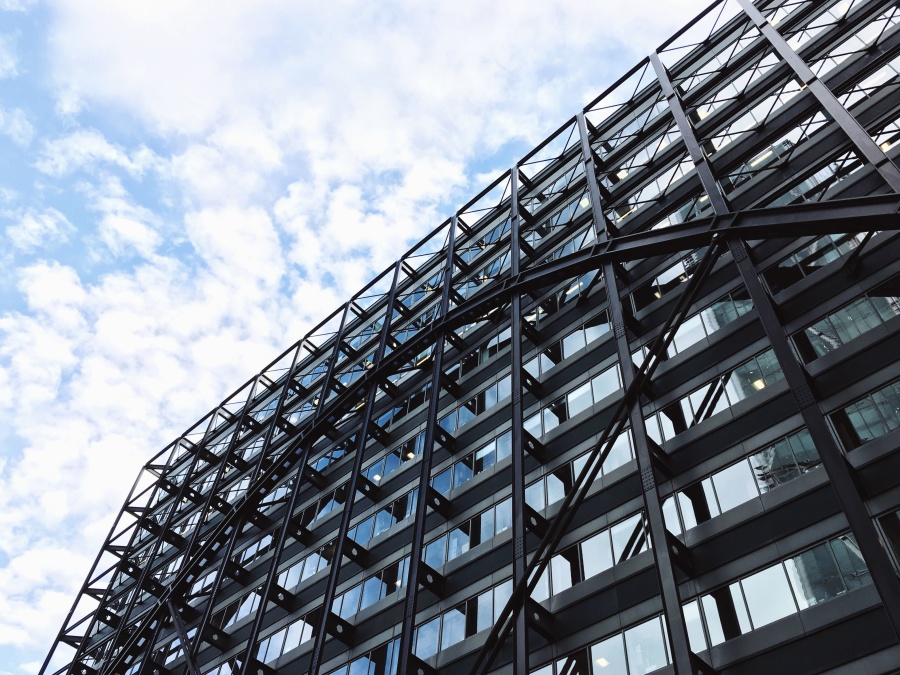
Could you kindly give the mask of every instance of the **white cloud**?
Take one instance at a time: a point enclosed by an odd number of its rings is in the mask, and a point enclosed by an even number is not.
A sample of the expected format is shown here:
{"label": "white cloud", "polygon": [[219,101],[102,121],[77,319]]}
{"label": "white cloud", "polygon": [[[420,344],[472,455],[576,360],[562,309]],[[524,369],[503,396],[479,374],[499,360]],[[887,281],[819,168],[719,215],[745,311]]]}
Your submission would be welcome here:
{"label": "white cloud", "polygon": [[90,170],[99,165],[118,167],[133,175],[139,175],[156,164],[157,159],[154,154],[142,145],[129,155],[124,148],[111,143],[95,128],[77,131],[54,140],[43,143],[35,165],[38,170],[51,176],[60,177],[81,170]]}
{"label": "white cloud", "polygon": [[82,190],[88,198],[88,207],[99,215],[98,228],[99,239],[113,256],[129,256],[135,254],[145,257],[151,256],[162,240],[155,227],[159,219],[152,211],[135,203],[118,178],[105,173],[95,185],[83,184]]}
{"label": "white cloud", "polygon": [[0,133],[10,138],[16,145],[23,146],[27,146],[32,140],[34,133],[34,129],[25,111],[20,108],[6,109],[0,106]]}
{"label": "white cloud", "polygon": [[54,208],[47,208],[40,212],[32,210],[27,212],[14,224],[6,227],[6,234],[12,244],[15,248],[26,252],[38,248],[65,241],[75,232],[75,228],[61,212]]}
{"label": "white cloud", "polygon": [[0,34],[0,79],[18,76],[16,46],[17,36],[9,34]]}

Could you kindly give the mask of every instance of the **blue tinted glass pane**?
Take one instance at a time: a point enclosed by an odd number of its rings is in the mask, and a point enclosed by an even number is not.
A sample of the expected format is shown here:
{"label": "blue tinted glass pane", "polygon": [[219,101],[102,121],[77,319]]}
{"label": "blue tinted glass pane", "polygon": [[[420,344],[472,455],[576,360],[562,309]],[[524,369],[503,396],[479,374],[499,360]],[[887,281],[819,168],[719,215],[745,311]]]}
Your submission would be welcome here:
{"label": "blue tinted glass pane", "polygon": [[754,628],[758,628],[798,611],[788,581],[783,565],[779,564],[754,574],[740,582],[744,592],[749,610],[750,617]]}

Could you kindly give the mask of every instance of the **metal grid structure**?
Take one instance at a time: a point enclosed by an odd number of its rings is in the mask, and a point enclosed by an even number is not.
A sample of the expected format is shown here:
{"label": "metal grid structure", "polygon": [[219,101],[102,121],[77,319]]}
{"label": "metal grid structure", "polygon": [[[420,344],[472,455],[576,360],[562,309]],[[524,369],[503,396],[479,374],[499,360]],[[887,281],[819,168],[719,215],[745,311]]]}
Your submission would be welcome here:
{"label": "metal grid structure", "polygon": [[900,431],[900,317],[900,169],[900,7],[892,0],[724,0],[711,6],[144,467],[42,668],[42,673],[149,675],[468,673],[629,673],[888,672],[900,662],[900,591],[894,555],[900,547]]}

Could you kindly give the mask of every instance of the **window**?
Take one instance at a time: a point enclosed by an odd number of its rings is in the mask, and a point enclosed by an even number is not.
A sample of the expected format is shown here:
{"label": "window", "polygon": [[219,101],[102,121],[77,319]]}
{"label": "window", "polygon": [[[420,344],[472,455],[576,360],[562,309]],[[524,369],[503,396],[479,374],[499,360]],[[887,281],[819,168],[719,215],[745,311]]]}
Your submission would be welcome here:
{"label": "window", "polygon": [[371,539],[385,532],[398,523],[414,515],[417,499],[418,489],[416,488],[377,511],[373,514],[361,520],[348,531],[348,536],[359,544],[364,545]]}
{"label": "window", "polygon": [[717,590],[684,606],[692,651],[697,652],[758,628],[871,583],[871,579],[866,565],[852,535],[846,534],[823,543]]}
{"label": "window", "polygon": [[649,540],[643,515],[638,513],[580,542],[565,549],[551,558],[550,564],[533,591],[532,596],[536,601],[542,601],[649,549]]}
{"label": "window", "polygon": [[833,313],[823,318],[794,336],[794,341],[803,360],[808,362],[825,355],[896,316],[900,313],[900,291],[897,280],[891,280]]}
{"label": "window", "polygon": [[424,561],[430,566],[436,568],[452,560],[466,552],[471,548],[490,539],[501,532],[511,527],[511,499],[507,499],[463,523],[437,538],[427,543],[424,549]]}
{"label": "window", "polygon": [[572,417],[587,409],[621,388],[618,366],[614,365],[607,369],[563,396],[553,401],[541,410],[523,422],[525,430],[537,437],[544,435]]}
{"label": "window", "polygon": [[390,474],[399,469],[402,465],[415,459],[420,456],[424,448],[424,440],[425,432],[423,431],[390,451],[384,456],[371,464],[363,470],[362,475],[378,486]]}
{"label": "window", "polygon": [[603,335],[609,332],[609,321],[605,310],[595,317],[560,340],[553,343],[523,365],[524,369],[538,379],[553,367],[572,356]]}
{"label": "window", "polygon": [[659,670],[670,664],[670,652],[665,631],[665,623],[663,617],[657,616],[625,631],[606,638],[595,644],[539,669],[531,671],[531,675],[569,675],[593,673],[595,675],[641,675]]}
{"label": "window", "polygon": [[856,248],[862,240],[863,235],[855,234],[825,235],[803,247],[777,265],[764,271],[763,276],[773,293],[778,293]]}
{"label": "window", "polygon": [[448,648],[477,633],[490,628],[512,593],[512,580],[509,579],[478,595],[471,598],[416,628],[413,652],[420,658],[428,658],[440,651]]}
{"label": "window", "polygon": [[509,327],[497,334],[483,343],[470,351],[459,361],[448,369],[446,374],[452,379],[458,380],[488,361],[509,345],[511,340],[511,331]]}
{"label": "window", "polygon": [[399,655],[399,637],[377,648],[341,667],[328,673],[327,675],[397,675]]}
{"label": "window", "polygon": [[783,374],[772,350],[767,350],[686,396],[645,419],[648,436],[660,445],[665,441],[762,390],[783,378]]}
{"label": "window", "polygon": [[792,480],[818,467],[822,463],[808,433],[805,429],[778,441],[767,447],[666,499],[663,508],[667,528],[676,534],[680,533]]}
{"label": "window", "polygon": [[283,588],[290,591],[297,587],[300,583],[330,565],[334,555],[335,544],[333,540],[322,546],[282,571],[277,578],[278,584]]}
{"label": "window", "polygon": [[439,426],[449,433],[453,433],[460,428],[511,395],[510,385],[510,376],[507,375],[470,399],[457,408],[440,419]]}
{"label": "window", "polygon": [[[539,511],[561,499],[571,490],[576,478],[583,468],[589,456],[590,451],[547,473],[537,481],[527,486],[525,494],[526,504]],[[605,460],[602,465],[598,476],[604,475],[633,459],[633,450],[629,431],[625,430],[618,436]]]}
{"label": "window", "polygon": [[314,637],[316,632],[321,614],[321,610],[317,608],[261,641],[258,645],[256,658],[262,663],[269,664],[273,662],[283,654],[288,652]]}
{"label": "window", "polygon": [[648,306],[690,279],[693,273],[706,251],[707,247],[703,247],[691,253],[634,291],[631,296],[634,311],[638,311]]}
{"label": "window", "polygon": [[832,421],[846,449],[854,449],[869,441],[887,434],[900,426],[900,380],[872,393],[832,415]]}
{"label": "window", "polygon": [[367,578],[363,582],[352,587],[335,598],[332,608],[334,613],[345,619],[349,619],[363,609],[396,592],[406,584],[409,565],[409,555],[394,563]]}
{"label": "window", "polygon": [[510,455],[511,449],[511,432],[507,432],[449,466],[431,478],[431,485],[439,492],[446,495],[451,489],[457,488],[504,459]]}

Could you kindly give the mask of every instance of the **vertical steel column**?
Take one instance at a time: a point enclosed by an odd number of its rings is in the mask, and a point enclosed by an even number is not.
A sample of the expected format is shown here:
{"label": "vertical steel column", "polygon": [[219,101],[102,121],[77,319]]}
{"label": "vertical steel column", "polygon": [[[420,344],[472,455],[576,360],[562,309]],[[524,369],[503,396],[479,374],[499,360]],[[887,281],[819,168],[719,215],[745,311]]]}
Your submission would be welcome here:
{"label": "vertical steel column", "polygon": [[[432,374],[432,394],[428,410],[418,486],[418,497],[414,522],[402,628],[399,646],[398,673],[414,673],[411,667],[418,594],[419,575],[422,560],[427,512],[426,492],[429,486],[431,468],[433,461],[434,438],[440,399],[440,380],[443,368],[444,340],[442,333],[435,340]],[[440,309],[440,316],[444,317],[448,311],[455,252],[455,237],[457,229],[457,216],[453,215],[449,228],[447,249]]]}
{"label": "vertical steel column", "polygon": [[842,105],[834,94],[812,71],[803,59],[791,48],[783,37],[753,4],[751,0],[737,0],[739,5],[794,73],[797,78],[803,82],[824,109],[842,129],[865,160],[872,165],[894,192],[900,192],[900,170],[878,145],[854,116]]}
{"label": "vertical steel column", "polygon": [[[521,294],[517,288],[511,298],[511,388],[512,395],[511,416],[511,487],[513,558],[513,585],[518,584],[526,575],[525,478],[523,430],[524,421],[522,399],[522,327]],[[510,182],[511,208],[510,252],[511,258],[511,277],[515,278],[520,273],[520,224],[518,190],[518,168],[515,164],[511,170]],[[526,612],[519,612],[515,618],[513,666],[516,674],[528,672],[528,636]]]}
{"label": "vertical steel column", "polygon": [[[663,608],[676,673],[683,675],[696,672],[693,664],[694,656],[690,649],[686,626],[681,608],[677,582],[662,512],[661,502],[655,478],[653,461],[638,395],[628,411],[637,462],[641,477],[642,493],[652,547]],[[602,267],[609,305],[610,319],[614,329],[618,359],[625,389],[630,387],[634,378],[634,369],[626,332],[625,318],[619,286],[613,263],[607,260]],[[583,113],[577,116],[586,176],[591,194],[591,206],[595,222],[603,222],[603,216],[589,136]],[[604,228],[600,244],[609,239],[609,235]],[[671,331],[677,330],[678,326],[673,325]]]}
{"label": "vertical steel column", "polygon": [[[310,665],[309,675],[318,675],[326,640],[330,614],[339,580],[342,558],[352,515],[352,508],[355,501],[357,483],[361,470],[368,438],[368,430],[378,390],[377,383],[373,381],[366,397],[366,403],[361,422],[356,454],[347,487],[346,500],[335,544],[334,555],[326,584],[318,630],[316,634]],[[391,328],[399,276],[404,258],[400,258],[395,265],[391,288],[388,295],[384,322],[379,340],[378,348],[374,358],[374,368],[378,367],[385,353],[387,341]],[[419,499],[423,499],[424,495],[419,495]]]}
{"label": "vertical steel column", "polygon": [[715,215],[724,215],[730,212],[729,206],[716,181],[709,161],[702,149],[695,135],[694,130],[687,117],[680,99],[675,91],[667,72],[660,60],[657,52],[652,52],[649,57],[661,88],[674,119],[697,171],[702,184],[708,196]]}
{"label": "vertical steel column", "polygon": [[728,242],[732,254],[774,352],[824,466],[832,486],[869,569],[895,634],[900,640],[900,582],[881,543],[873,521],[854,481],[853,472],[830,430],[803,367],[794,352],[777,314],[776,307],[763,286],[754,262],[750,257],[743,240],[733,239]]}

